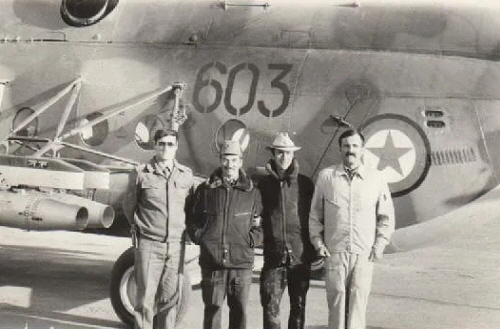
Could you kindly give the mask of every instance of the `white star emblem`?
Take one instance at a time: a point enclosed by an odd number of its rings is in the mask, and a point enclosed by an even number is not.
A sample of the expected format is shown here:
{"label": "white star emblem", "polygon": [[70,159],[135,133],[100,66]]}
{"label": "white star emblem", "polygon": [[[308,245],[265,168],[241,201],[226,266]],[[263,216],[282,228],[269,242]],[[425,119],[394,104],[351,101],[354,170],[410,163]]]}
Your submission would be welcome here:
{"label": "white star emblem", "polygon": [[365,152],[365,162],[374,167],[384,172],[389,183],[393,183],[401,181],[409,175],[414,167],[416,162],[416,157],[415,146],[409,137],[400,130],[386,129],[377,132],[368,138],[365,144],[365,149],[370,152]]}

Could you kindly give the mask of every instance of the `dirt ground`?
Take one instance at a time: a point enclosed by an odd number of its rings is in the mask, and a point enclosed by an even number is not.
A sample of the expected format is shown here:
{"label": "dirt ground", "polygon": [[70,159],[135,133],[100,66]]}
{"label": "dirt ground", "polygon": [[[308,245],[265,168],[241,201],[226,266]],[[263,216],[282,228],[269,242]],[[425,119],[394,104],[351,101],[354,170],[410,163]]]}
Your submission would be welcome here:
{"label": "dirt ground", "polygon": [[[130,244],[129,239],[72,232],[26,232],[18,229],[0,228],[0,329],[121,328],[126,328],[113,311],[108,294],[111,269],[115,260]],[[494,329],[499,327],[500,318],[500,223],[491,223],[468,235],[436,246],[404,253],[387,255],[376,267],[368,314],[368,329]],[[307,304],[306,329],[326,329],[327,314],[324,285],[321,281],[312,281]],[[193,262],[189,267],[193,286],[188,312],[178,328],[190,329],[201,328],[203,312],[197,265]],[[249,329],[262,328],[262,315],[258,292],[258,272],[254,276],[249,305]],[[288,299],[285,294],[282,306],[283,327],[287,327]],[[224,322],[227,327],[227,310],[225,310]]]}

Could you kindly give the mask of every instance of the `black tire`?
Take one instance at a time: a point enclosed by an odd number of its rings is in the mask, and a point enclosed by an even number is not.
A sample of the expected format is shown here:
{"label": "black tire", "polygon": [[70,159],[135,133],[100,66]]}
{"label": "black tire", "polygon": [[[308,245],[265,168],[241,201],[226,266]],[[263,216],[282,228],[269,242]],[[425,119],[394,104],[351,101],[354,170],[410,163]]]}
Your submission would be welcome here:
{"label": "black tire", "polygon": [[134,323],[133,308],[130,299],[127,300],[122,290],[124,282],[123,280],[127,280],[126,276],[133,277],[134,258],[134,248],[132,247],[123,252],[114,264],[111,274],[110,291],[110,297],[113,308],[120,319],[125,323],[131,325]]}
{"label": "black tire", "polygon": [[[133,326],[134,320],[132,298],[131,294],[135,294],[135,282],[133,281],[134,253],[134,248],[131,247],[121,254],[115,263],[111,272],[110,295],[112,305],[115,312],[122,321],[127,324]],[[177,308],[176,323],[179,323],[186,314],[192,289],[189,277],[185,274],[184,276],[181,296],[177,304]]]}

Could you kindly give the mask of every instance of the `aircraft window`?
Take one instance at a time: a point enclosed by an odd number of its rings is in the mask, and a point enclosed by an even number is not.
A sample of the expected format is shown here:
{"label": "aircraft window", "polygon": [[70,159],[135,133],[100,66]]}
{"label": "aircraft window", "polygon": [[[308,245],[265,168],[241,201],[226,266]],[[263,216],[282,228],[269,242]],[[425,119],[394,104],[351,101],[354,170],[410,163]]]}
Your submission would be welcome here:
{"label": "aircraft window", "polygon": [[153,139],[155,131],[164,127],[163,123],[159,117],[155,115],[147,115],[140,120],[137,125],[135,131],[135,140],[138,146],[146,150],[152,150],[154,147],[154,141]]}
{"label": "aircraft window", "polygon": [[224,141],[225,140],[237,140],[239,141],[243,151],[245,151],[248,146],[250,138],[248,130],[245,124],[237,119],[232,119],[227,121],[217,130],[215,144],[217,151],[220,151],[220,148]]}
{"label": "aircraft window", "polygon": [[426,117],[439,118],[444,116],[444,112],[440,110],[427,110],[426,109],[425,114]]}
{"label": "aircraft window", "polygon": [[[80,133],[81,138],[87,145],[92,146],[98,146],[102,144],[108,136],[109,132],[109,125],[107,120],[99,123],[91,127],[87,128]],[[99,117],[103,115],[102,113],[98,112],[94,112],[87,115],[84,119],[80,121],[79,126],[82,126]]]}
{"label": "aircraft window", "polygon": [[427,127],[432,128],[441,128],[445,127],[445,123],[442,121],[430,120],[426,122],[427,126]]}
{"label": "aircraft window", "polygon": [[111,12],[112,12],[120,0],[62,0],[60,12],[61,12],[61,16],[65,23],[71,26],[79,27],[88,26],[95,24],[107,16]]}
{"label": "aircraft window", "polygon": [[[38,118],[35,118],[23,128],[17,132],[17,136],[34,137],[38,132]],[[21,123],[35,112],[34,110],[28,107],[24,107],[19,110],[15,116],[13,120],[12,128],[14,129],[20,125]]]}

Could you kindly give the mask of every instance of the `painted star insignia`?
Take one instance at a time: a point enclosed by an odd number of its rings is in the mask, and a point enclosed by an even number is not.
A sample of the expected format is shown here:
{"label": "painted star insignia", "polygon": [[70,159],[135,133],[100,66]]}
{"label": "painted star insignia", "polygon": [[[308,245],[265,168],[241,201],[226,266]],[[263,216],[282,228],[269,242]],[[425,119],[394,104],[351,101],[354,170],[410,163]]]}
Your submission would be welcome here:
{"label": "painted star insignia", "polygon": [[400,158],[407,153],[412,150],[412,148],[402,147],[396,147],[390,130],[386,137],[385,141],[384,146],[380,147],[367,147],[367,149],[377,157],[379,158],[377,169],[381,171],[388,167],[392,168],[401,175],[403,175],[403,173],[399,159]]}

